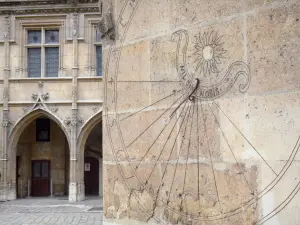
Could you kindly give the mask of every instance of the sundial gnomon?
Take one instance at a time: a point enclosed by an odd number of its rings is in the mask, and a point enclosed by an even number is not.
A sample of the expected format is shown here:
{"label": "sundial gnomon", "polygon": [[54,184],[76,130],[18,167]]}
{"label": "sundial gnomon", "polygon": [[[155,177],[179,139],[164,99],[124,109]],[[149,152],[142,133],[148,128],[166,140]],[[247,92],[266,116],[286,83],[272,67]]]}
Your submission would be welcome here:
{"label": "sundial gnomon", "polygon": [[[228,112],[222,101],[235,95],[241,96],[246,93],[251,84],[251,73],[247,64],[242,61],[229,62],[227,51],[222,44],[226,41],[226,35],[207,29],[203,31],[200,29],[195,37],[191,37],[188,30],[177,30],[170,37],[170,42],[174,43],[176,79],[165,77],[155,80],[151,79],[147,80],[137,79],[133,76],[129,80],[120,75],[119,60],[127,60],[122,57],[122,50],[111,48],[106,71],[111,67],[116,67],[114,75],[106,79],[106,101],[111,101],[106,111],[108,135],[115,158],[128,189],[148,193],[156,204],[165,208],[169,213],[173,213],[192,221],[221,221],[233,216],[241,215],[250,209],[256,210],[257,203],[263,199],[281,180],[287,173],[299,149],[299,138],[296,143],[294,149],[286,149],[291,152],[288,160],[283,164],[280,170],[276,170],[248,138],[234,114]],[[261,188],[256,187],[251,176],[251,171],[256,169],[255,165],[245,165],[240,156],[239,148],[246,148],[251,149],[252,153],[270,173],[270,180]],[[136,1],[127,1],[122,10],[118,21],[123,30],[120,34],[121,44],[126,40],[126,34],[140,2]],[[300,183],[298,183],[285,200],[256,220],[254,224],[262,224],[270,219],[283,209],[299,191]],[[230,190],[229,182],[220,171],[224,171],[224,164],[228,174],[235,173],[232,183],[237,182],[239,191]],[[130,90],[130,86],[142,92],[136,92],[126,100],[126,96]],[[233,129],[238,142],[243,142],[243,145],[235,144],[230,137]],[[229,161],[220,162],[222,155],[226,155]],[[187,207],[187,202],[194,206],[193,210]],[[226,69],[220,70],[220,65],[225,65]],[[160,223],[164,223],[160,218],[156,218]],[[147,100],[150,92],[151,100]],[[234,198],[236,203],[230,203]],[[192,53],[187,49],[193,49]],[[108,89],[113,92],[108,93]]]}

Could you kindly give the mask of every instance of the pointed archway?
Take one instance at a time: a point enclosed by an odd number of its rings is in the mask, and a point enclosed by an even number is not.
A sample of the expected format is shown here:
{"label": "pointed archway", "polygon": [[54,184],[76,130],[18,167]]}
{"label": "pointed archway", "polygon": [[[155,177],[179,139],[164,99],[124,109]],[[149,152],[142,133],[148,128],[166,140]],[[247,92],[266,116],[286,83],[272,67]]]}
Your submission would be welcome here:
{"label": "pointed archway", "polygon": [[[51,161],[55,162],[55,158],[49,156],[53,154],[56,158],[62,158],[62,154],[68,153],[69,145],[69,137],[68,133],[60,119],[49,111],[42,108],[36,108],[31,111],[21,118],[12,129],[9,135],[7,169],[5,174],[10,187],[7,191],[7,200],[16,199],[17,197],[24,197],[32,194],[32,188],[30,187],[33,177],[42,175],[47,176],[47,182],[44,178],[44,193],[36,193],[36,195],[47,195],[53,193],[57,193],[64,194],[66,191],[67,178],[68,174],[67,170],[68,166],[67,163],[63,163],[64,167],[64,172],[60,171],[55,164],[51,166]],[[49,139],[45,135],[45,131],[40,137],[37,135],[37,121],[39,120],[49,121]],[[53,173],[55,178],[60,175],[59,181],[51,179]],[[65,162],[67,162],[68,156],[64,155]],[[34,174],[35,168],[40,171]],[[53,152],[55,148],[57,150],[57,154]],[[51,134],[54,138],[51,142]],[[63,150],[57,146],[62,146]],[[48,153],[43,150],[48,149]]]}

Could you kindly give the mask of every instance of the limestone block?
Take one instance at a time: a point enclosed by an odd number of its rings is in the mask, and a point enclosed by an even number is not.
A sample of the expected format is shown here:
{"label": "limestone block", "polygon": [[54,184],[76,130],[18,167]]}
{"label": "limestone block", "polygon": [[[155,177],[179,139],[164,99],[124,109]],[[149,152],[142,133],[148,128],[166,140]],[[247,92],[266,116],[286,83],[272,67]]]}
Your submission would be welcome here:
{"label": "limestone block", "polygon": [[171,35],[156,38],[152,38],[150,48],[151,54],[151,81],[158,81],[163,80],[174,81],[178,81],[179,79],[176,69],[176,48],[177,44],[171,40]]}
{"label": "limestone block", "polygon": [[15,78],[20,77],[21,73],[19,73],[20,63],[20,59],[19,52],[20,52],[18,46],[19,45],[10,45],[10,66],[11,70],[10,73],[10,77]]}
{"label": "limestone block", "polygon": [[[299,105],[299,92],[294,93],[276,94],[266,96],[254,97],[247,97],[248,107],[247,113],[248,117],[247,121],[249,129],[249,141],[254,145],[264,158],[271,161],[278,160],[287,160],[290,156],[299,137],[299,123],[300,123],[298,115]],[[251,148],[249,146],[247,152],[249,152]],[[256,154],[256,158],[253,154],[255,159],[258,159]]]}
{"label": "limestone block", "polygon": [[129,192],[127,188],[124,184],[122,180],[122,178],[118,172],[118,169],[116,165],[111,165],[107,164],[106,165],[104,161],[103,168],[104,190],[104,213],[106,218],[115,218],[127,216],[128,208],[128,204]]}
{"label": "limestone block", "polygon": [[179,150],[178,155],[178,159],[182,161],[186,161],[191,159],[210,162],[210,160],[219,160],[221,156],[220,149],[220,143],[221,135],[219,131],[219,125],[218,121],[220,121],[218,114],[219,114],[219,109],[214,105],[209,105],[209,103],[193,103],[189,102],[189,108],[187,108],[186,116],[183,120],[183,125],[180,131],[177,143]]}
{"label": "limestone block", "polygon": [[178,128],[179,124],[178,119],[166,120],[168,116],[165,109],[156,109],[158,110],[143,111],[133,114],[131,113],[127,114],[123,114],[120,117],[119,123],[122,124],[121,129],[122,134],[125,145],[128,153],[129,159],[133,161],[154,162],[163,160],[167,160],[174,159],[178,150],[176,143],[178,135]]}
{"label": "limestone block", "polygon": [[251,10],[260,8],[273,6],[275,7],[281,3],[283,3],[279,0],[245,0],[244,4],[245,4],[246,9]]}
{"label": "limestone block", "polygon": [[119,62],[118,73],[118,80],[119,82],[124,81],[149,81],[150,79],[150,73],[149,75],[150,69],[150,45],[148,41],[143,41],[130,45],[125,46],[121,49],[121,53]]}
{"label": "limestone block", "polygon": [[[151,84],[146,82],[141,83],[135,82],[120,82],[117,86],[113,87],[113,84],[109,83],[107,89],[107,93],[112,93],[117,92],[115,97],[115,95],[110,97],[113,99],[108,99],[114,102],[117,102],[117,109],[119,113],[121,113],[135,110],[137,111],[149,105],[150,99],[149,93],[151,89]],[[115,92],[110,92],[110,90],[112,90]],[[117,89],[114,88],[116,87]]]}
{"label": "limestone block", "polygon": [[184,25],[189,25],[198,23],[203,21],[207,21],[219,19],[225,16],[231,16],[245,10],[244,5],[244,1],[235,0],[225,1],[227,2],[221,0],[213,1],[206,0],[202,1],[191,1],[171,0],[169,4],[171,6],[172,18],[172,25],[171,23],[172,28],[176,28],[180,27]]}
{"label": "limestone block", "polygon": [[89,101],[95,100],[100,101],[98,100],[103,100],[103,84],[101,80],[96,80],[98,81],[92,80],[93,81],[87,80],[79,80],[78,83],[78,99],[81,100],[91,100]]}
{"label": "limestone block", "polygon": [[299,43],[298,39],[300,27],[299,16],[300,4],[296,3],[290,7],[280,7],[273,9],[262,11],[256,14],[248,16],[247,21],[248,56],[251,69],[252,79],[248,93],[254,94],[258,94],[266,92],[283,91],[287,91],[299,89],[299,78],[298,73],[300,64],[299,61]]}
{"label": "limestone block", "polygon": [[240,162],[245,159],[255,156],[255,152],[251,148],[249,149],[250,153],[244,150],[250,145],[247,141],[249,137],[249,133],[247,125],[244,121],[247,119],[247,115],[246,111],[247,107],[247,101],[243,98],[238,98],[234,99],[224,99],[216,101],[211,104],[215,109],[212,110],[215,115],[217,109],[219,114],[219,118],[217,124],[219,126],[220,144],[220,152],[224,161],[235,162]]}
{"label": "limestone block", "polygon": [[83,43],[79,43],[78,48],[78,60],[79,70],[79,74],[87,76],[88,74],[88,69],[89,63],[88,58],[89,60],[89,55],[90,53],[90,57],[96,58],[96,51],[94,45],[92,48],[93,51],[91,52],[87,51],[89,50],[89,46],[87,42],[86,44],[85,42]]}
{"label": "limestone block", "polygon": [[[170,3],[167,1],[153,0],[155,1],[150,1],[142,2],[136,6],[138,2],[132,1],[134,8],[129,4],[127,4],[126,12],[134,12],[132,20],[128,28],[128,22],[130,18],[130,14],[128,13],[124,14],[121,21],[118,27],[117,34],[119,35],[123,34],[126,29],[128,29],[125,39],[127,42],[141,38],[156,35],[159,33],[166,33],[170,26],[171,15],[170,8]],[[121,35],[117,38],[121,40]],[[132,11],[137,8],[138,6],[138,10]]]}
{"label": "limestone block", "polygon": [[[298,224],[298,217],[294,213],[298,210],[299,204],[299,195],[297,194],[299,190],[299,161],[277,161],[273,166],[275,167],[276,171],[280,171],[287,163],[289,166],[285,174],[280,174],[278,181],[272,189],[264,195],[259,203],[261,214],[261,218],[265,219],[261,221],[264,221],[273,216],[270,220],[263,224],[271,225],[276,224],[281,224],[285,225],[290,224]],[[270,171],[266,166],[262,170],[262,176],[264,177],[277,178]],[[263,179],[261,185],[261,189],[262,189],[272,182]]]}

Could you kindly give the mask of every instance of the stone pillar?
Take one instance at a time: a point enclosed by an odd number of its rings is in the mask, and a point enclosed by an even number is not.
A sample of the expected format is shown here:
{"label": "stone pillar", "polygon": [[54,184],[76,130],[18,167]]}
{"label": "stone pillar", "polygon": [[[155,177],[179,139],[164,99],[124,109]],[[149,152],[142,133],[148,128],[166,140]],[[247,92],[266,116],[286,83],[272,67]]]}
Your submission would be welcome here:
{"label": "stone pillar", "polygon": [[3,100],[3,110],[2,127],[3,131],[2,142],[2,152],[0,161],[2,170],[1,179],[0,191],[1,195],[0,196],[0,200],[10,200],[16,198],[15,180],[13,180],[13,177],[9,177],[8,170],[8,163],[13,163],[13,159],[8,159],[8,136],[9,114],[9,108],[8,104],[9,100],[9,87],[8,80],[10,76],[10,37],[11,33],[10,29],[11,25],[10,20],[10,16],[5,16],[5,30],[4,35],[5,39],[4,46],[4,58],[5,62],[4,71],[4,77]]}
{"label": "stone pillar", "polygon": [[103,172],[102,167],[103,169],[102,162],[102,158],[99,158],[99,196],[102,197],[103,197],[103,180],[102,182],[103,178]]}
{"label": "stone pillar", "polygon": [[78,13],[74,13],[73,16],[73,56],[72,79],[72,107],[71,128],[71,132],[70,155],[70,168],[69,191],[69,201],[74,202],[78,201],[78,196],[79,190],[77,170],[78,166],[77,142],[77,114],[78,109],[77,104],[77,89],[78,65],[78,42],[79,22]]}

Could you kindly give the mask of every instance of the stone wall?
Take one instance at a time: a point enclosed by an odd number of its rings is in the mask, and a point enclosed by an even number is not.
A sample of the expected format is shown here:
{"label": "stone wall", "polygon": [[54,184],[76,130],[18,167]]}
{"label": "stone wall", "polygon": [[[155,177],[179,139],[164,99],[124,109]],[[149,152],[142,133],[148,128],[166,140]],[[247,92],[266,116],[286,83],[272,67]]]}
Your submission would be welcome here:
{"label": "stone wall", "polygon": [[300,221],[296,216],[299,209],[299,170],[298,155],[300,127],[299,112],[299,97],[300,5],[298,0],[287,1],[219,0],[215,1],[197,0],[158,0],[150,1],[131,0],[127,1],[107,1],[104,6],[104,13],[112,6],[117,36],[116,42],[105,40],[105,87],[104,100],[105,104],[104,131],[104,213],[107,224],[209,224],[236,225],[247,224],[298,225]]}

